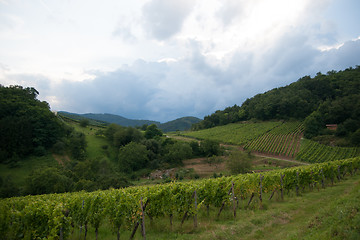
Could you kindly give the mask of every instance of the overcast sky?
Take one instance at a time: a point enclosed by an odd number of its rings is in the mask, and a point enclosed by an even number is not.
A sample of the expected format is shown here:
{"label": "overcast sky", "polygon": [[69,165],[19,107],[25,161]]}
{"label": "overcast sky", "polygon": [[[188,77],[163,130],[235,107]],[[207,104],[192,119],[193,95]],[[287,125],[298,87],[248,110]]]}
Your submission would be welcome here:
{"label": "overcast sky", "polygon": [[7,86],[17,84],[26,87],[35,87],[40,93],[39,99],[49,102],[52,109],[81,113],[111,113],[134,119],[149,119],[163,122],[186,116],[203,117],[228,106],[239,105],[248,98],[276,87],[287,85],[306,75],[314,76],[318,71],[325,73],[330,70],[339,70],[360,65],[360,0],[354,0],[168,0],[97,0],[0,0],[0,84]]}

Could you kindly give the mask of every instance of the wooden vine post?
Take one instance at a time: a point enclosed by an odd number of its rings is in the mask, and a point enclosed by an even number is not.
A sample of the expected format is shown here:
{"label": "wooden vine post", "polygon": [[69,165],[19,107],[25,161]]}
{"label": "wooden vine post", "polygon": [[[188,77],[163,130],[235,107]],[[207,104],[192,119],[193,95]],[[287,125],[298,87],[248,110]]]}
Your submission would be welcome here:
{"label": "wooden vine post", "polygon": [[299,173],[297,170],[296,175],[296,194],[298,197],[299,193]]}
{"label": "wooden vine post", "polygon": [[194,222],[194,228],[197,228],[197,223],[198,225],[197,218],[197,193],[195,188],[194,195],[195,203],[195,207]]}
{"label": "wooden vine post", "polygon": [[[225,205],[225,200],[222,204],[222,205],[217,216],[218,219]],[[232,186],[229,190],[227,195],[228,195],[232,192],[233,188],[233,184]]]}
{"label": "wooden vine post", "polygon": [[145,213],[143,203],[143,198],[141,197],[140,201],[142,214],[141,229],[142,235],[144,240],[146,240],[145,224]]}
{"label": "wooden vine post", "polygon": [[232,182],[232,193],[233,207],[233,214],[235,219],[236,217],[236,200],[235,202],[236,198],[235,200],[234,186],[234,182]]}
{"label": "wooden vine post", "polygon": [[321,172],[322,178],[321,183],[322,181],[322,188],[325,188],[324,177],[323,169],[321,167]]}
{"label": "wooden vine post", "polygon": [[[145,205],[143,205],[142,198],[141,196],[140,203],[142,214],[141,225],[142,231],[142,235],[144,239],[146,239],[145,230],[145,211],[146,207],[149,202],[149,198],[146,202]],[[140,224],[140,221],[137,221],[135,225],[131,235],[130,238],[131,239],[133,239],[138,228]]]}
{"label": "wooden vine post", "polygon": [[[80,235],[81,237],[82,229],[82,225],[81,223],[80,230]],[[84,199],[82,202],[82,210],[84,207]]]}
{"label": "wooden vine post", "polygon": [[260,192],[259,197],[261,204],[262,202],[262,181],[264,177],[264,175],[263,177],[260,173],[260,184],[259,182],[260,186]]}
{"label": "wooden vine post", "polygon": [[281,199],[283,200],[284,199],[283,194],[284,187],[283,186],[283,179],[285,175],[281,174]]}
{"label": "wooden vine post", "polygon": [[340,167],[340,166],[337,167],[338,177],[337,175],[338,180],[339,182],[341,178]]}

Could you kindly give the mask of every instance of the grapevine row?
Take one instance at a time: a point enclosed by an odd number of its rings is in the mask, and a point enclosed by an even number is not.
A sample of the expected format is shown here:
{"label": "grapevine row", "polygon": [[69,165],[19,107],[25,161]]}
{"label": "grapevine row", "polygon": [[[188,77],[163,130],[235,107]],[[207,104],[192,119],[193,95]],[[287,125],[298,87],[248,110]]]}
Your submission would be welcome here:
{"label": "grapevine row", "polygon": [[343,159],[359,156],[360,154],[360,148],[352,147],[332,147],[317,143],[317,142],[305,139],[302,139],[302,146],[296,157],[296,159],[313,163],[321,162],[338,160]]}
{"label": "grapevine row", "polygon": [[[119,236],[120,228],[125,227],[130,229],[141,221],[142,217],[146,215],[152,218],[194,215],[205,206],[223,207],[225,205],[231,205],[235,199],[250,199],[249,204],[253,197],[259,195],[263,192],[288,191],[315,184],[324,185],[325,181],[340,179],[347,173],[353,174],[360,166],[360,157],[356,158],[316,164],[258,174],[246,174],[234,176],[186,182],[174,182],[162,185],[132,187],[121,189],[93,192],[89,193],[85,192],[31,196],[5,199],[0,201],[0,235],[7,239],[65,239],[74,228],[81,229],[85,235],[89,227],[95,230],[96,236],[100,225],[109,222],[112,227],[113,232]],[[194,204],[194,196],[199,204]],[[229,197],[230,192],[234,197]]]}
{"label": "grapevine row", "polygon": [[267,133],[247,143],[243,148],[248,150],[285,156],[290,157],[294,157],[297,151],[297,146],[302,136],[303,128],[303,124],[296,122],[287,122],[289,123],[284,123],[274,128]]}
{"label": "grapevine row", "polygon": [[229,124],[224,126],[220,126],[209,129],[201,130],[192,132],[188,132],[184,133],[184,136],[188,136],[193,137],[199,139],[208,139],[215,140],[221,142],[230,144],[243,145],[256,138],[262,135],[283,124],[280,122],[263,122],[261,123],[241,123]]}

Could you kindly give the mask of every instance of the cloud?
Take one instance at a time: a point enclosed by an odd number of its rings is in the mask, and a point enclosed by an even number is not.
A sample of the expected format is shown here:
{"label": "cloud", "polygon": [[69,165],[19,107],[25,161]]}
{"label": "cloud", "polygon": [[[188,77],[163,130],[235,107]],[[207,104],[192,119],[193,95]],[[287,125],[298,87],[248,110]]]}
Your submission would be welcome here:
{"label": "cloud", "polygon": [[240,49],[226,60],[230,63],[224,68],[212,64],[208,57],[200,52],[201,43],[192,43],[192,54],[176,61],[153,62],[139,59],[131,65],[122,67],[115,71],[103,72],[91,72],[95,77],[91,80],[76,82],[65,80],[57,84],[49,84],[49,79],[40,75],[7,75],[7,79],[25,86],[34,86],[40,91],[40,98],[49,101],[54,110],[63,110],[81,113],[89,112],[118,114],[128,118],[157,120],[163,122],[190,115],[201,118],[218,110],[236,104],[240,106],[245,99],[276,87],[287,85],[301,77],[321,71],[340,70],[360,63],[360,40],[346,42],[340,48],[327,51],[318,50],[305,43],[307,41],[299,36],[292,36],[283,39],[273,46],[270,51],[260,53],[248,52]]}
{"label": "cloud", "polygon": [[[245,99],[273,88],[286,85],[305,75],[314,75],[320,71],[339,70],[360,64],[360,39],[344,42],[339,31],[343,26],[331,18],[324,18],[324,9],[334,1],[326,0],[319,1],[299,0],[295,1],[278,0],[272,1],[256,0],[252,1],[236,0],[183,0],[150,0],[128,2],[114,1],[114,5],[102,5],[92,4],[91,9],[98,10],[96,19],[92,14],[82,15],[83,4],[74,5],[73,11],[67,12],[68,7],[63,7],[64,19],[74,18],[80,27],[68,28],[68,25],[54,22],[35,28],[36,24],[45,22],[46,17],[37,18],[37,10],[29,11],[30,15],[15,14],[13,18],[5,13],[0,16],[4,21],[0,24],[4,34],[0,38],[10,38],[8,33],[12,29],[15,36],[33,32],[41,35],[29,35],[30,39],[25,42],[20,39],[2,44],[4,55],[1,59],[0,70],[0,80],[2,84],[20,84],[26,86],[33,86],[39,90],[41,99],[49,101],[53,109],[82,113],[87,112],[110,113],[117,114],[130,118],[166,121],[189,115],[197,116],[201,118],[217,110],[236,104],[241,105]],[[58,9],[53,4],[47,3],[51,9]],[[22,32],[25,25],[32,28]],[[100,27],[94,28],[95,21]]]}
{"label": "cloud", "polygon": [[188,0],[175,0],[171,1],[165,0],[152,0],[144,5],[143,10],[144,27],[150,35],[159,40],[163,40],[167,39],[171,37],[181,30],[183,22],[190,13],[195,2]]}

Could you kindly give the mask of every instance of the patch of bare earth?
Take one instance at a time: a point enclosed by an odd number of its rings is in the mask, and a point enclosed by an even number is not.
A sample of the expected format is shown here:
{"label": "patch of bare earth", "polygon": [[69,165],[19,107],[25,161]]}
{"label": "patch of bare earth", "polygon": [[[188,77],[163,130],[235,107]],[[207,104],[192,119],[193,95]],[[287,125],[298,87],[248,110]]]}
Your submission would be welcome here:
{"label": "patch of bare earth", "polygon": [[195,159],[191,159],[185,160],[183,161],[184,165],[184,168],[189,169],[194,169],[195,173],[197,173],[199,176],[204,177],[213,175],[215,173],[219,173],[226,170],[226,166],[225,162],[210,164],[206,162],[206,158],[197,158]]}

